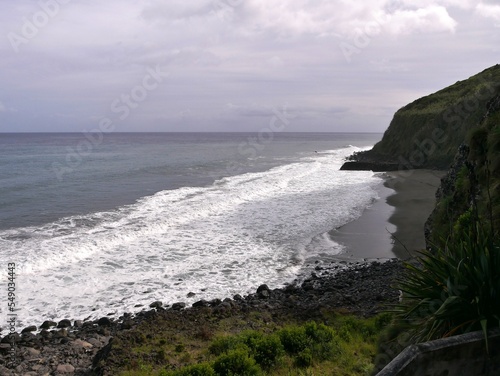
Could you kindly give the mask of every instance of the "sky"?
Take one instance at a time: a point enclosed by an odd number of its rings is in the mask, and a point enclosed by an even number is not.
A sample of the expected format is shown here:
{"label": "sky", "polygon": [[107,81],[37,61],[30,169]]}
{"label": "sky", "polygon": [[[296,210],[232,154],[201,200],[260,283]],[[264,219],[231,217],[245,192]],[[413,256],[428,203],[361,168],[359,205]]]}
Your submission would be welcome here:
{"label": "sky", "polygon": [[279,131],[300,132],[383,132],[388,126],[395,111],[414,100],[471,76],[500,62],[500,3],[492,1],[444,0],[439,1],[379,0],[362,1],[328,0],[89,0],[0,0],[0,132],[83,132],[96,130],[122,132],[262,131],[273,127],[273,117],[285,118]]}

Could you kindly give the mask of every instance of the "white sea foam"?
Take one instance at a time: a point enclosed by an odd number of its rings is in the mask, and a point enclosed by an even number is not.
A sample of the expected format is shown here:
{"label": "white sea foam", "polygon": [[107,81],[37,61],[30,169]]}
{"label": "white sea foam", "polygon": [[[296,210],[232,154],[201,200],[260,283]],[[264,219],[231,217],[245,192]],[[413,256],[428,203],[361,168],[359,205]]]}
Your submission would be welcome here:
{"label": "white sea foam", "polygon": [[[236,293],[245,294],[264,282],[275,288],[294,278],[305,259],[316,254],[336,254],[343,248],[322,234],[357,218],[377,196],[375,187],[381,180],[370,172],[346,172],[338,170],[344,157],[359,149],[350,147],[306,156],[298,162],[277,167],[265,172],[251,173],[220,179],[210,186],[162,191],[110,212],[66,218],[43,226],[0,231],[1,262],[15,262],[18,266],[17,288],[20,325],[39,324],[46,319],[99,317],[105,314],[139,310],[134,305],[160,300],[166,303],[231,296]],[[186,299],[187,292],[197,293],[195,297]]]}

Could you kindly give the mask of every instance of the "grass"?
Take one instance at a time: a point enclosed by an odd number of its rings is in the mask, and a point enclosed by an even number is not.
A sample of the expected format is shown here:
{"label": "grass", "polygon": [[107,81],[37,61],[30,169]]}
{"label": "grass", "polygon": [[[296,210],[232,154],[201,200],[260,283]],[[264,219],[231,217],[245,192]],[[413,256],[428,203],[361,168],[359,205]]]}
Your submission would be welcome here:
{"label": "grass", "polygon": [[122,376],[181,376],[274,375],[278,376],[293,375],[330,375],[349,376],[368,375],[374,368],[373,360],[376,356],[378,336],[390,323],[390,315],[384,314],[366,319],[332,312],[322,312],[322,319],[315,321],[297,322],[294,318],[273,320],[265,313],[255,312],[248,314],[245,320],[240,317],[232,317],[212,322],[210,338],[193,337],[191,331],[185,332],[181,330],[173,334],[171,328],[164,327],[139,345],[129,348],[127,358],[133,360],[115,369],[115,374]]}

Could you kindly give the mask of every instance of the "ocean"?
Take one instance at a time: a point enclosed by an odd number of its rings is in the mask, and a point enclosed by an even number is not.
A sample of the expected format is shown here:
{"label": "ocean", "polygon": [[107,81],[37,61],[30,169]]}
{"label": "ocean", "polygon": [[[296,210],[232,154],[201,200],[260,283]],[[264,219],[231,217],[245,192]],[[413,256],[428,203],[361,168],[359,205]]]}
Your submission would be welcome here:
{"label": "ocean", "polygon": [[326,259],[342,253],[343,246],[333,241],[327,232],[358,218],[377,198],[382,179],[371,172],[338,171],[344,158],[356,151],[368,149],[381,139],[381,134],[291,133],[261,134],[239,133],[153,133],[67,134],[48,133],[44,134],[0,134],[0,266],[7,277],[7,264],[15,263],[15,311],[7,311],[8,280],[3,278],[0,285],[5,297],[0,307],[2,327],[6,327],[9,313],[15,312],[19,328],[49,320],[95,318],[138,311],[157,299],[167,304],[225,297],[252,292],[262,283],[276,289],[292,281],[307,263],[317,258]]}

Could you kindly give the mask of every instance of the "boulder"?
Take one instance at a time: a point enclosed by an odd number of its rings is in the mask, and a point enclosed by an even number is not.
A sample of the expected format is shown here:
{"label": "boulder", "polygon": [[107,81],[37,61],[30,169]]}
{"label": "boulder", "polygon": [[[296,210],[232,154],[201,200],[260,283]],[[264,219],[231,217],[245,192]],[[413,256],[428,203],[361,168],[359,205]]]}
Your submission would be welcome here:
{"label": "boulder", "polygon": [[171,310],[180,310],[185,308],[186,307],[186,303],[182,302],[177,302],[179,303],[174,303],[171,308],[173,309]]}
{"label": "boulder", "polygon": [[57,328],[64,328],[71,327],[71,321],[67,319],[65,319],[61,320],[57,325]]}
{"label": "boulder", "polygon": [[110,318],[106,317],[103,317],[99,319],[97,323],[100,326],[111,326],[112,324],[112,320]]}
{"label": "boulder", "polygon": [[21,333],[24,333],[37,331],[37,327],[33,325],[31,326],[29,326],[23,329]]}
{"label": "boulder", "polygon": [[152,303],[148,306],[151,308],[161,308],[163,305],[164,304],[160,301],[156,301]]}

